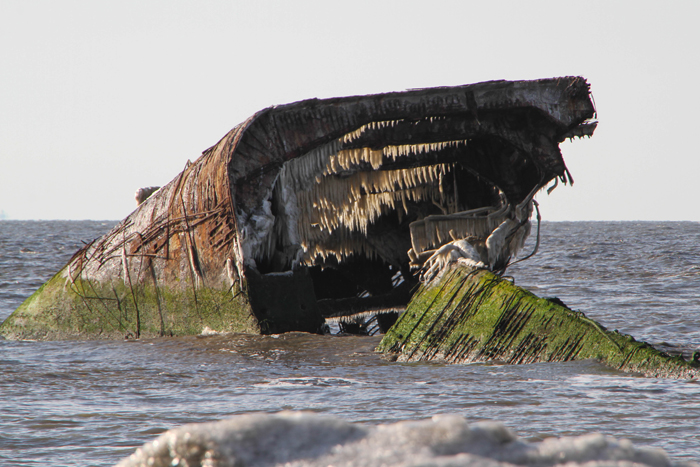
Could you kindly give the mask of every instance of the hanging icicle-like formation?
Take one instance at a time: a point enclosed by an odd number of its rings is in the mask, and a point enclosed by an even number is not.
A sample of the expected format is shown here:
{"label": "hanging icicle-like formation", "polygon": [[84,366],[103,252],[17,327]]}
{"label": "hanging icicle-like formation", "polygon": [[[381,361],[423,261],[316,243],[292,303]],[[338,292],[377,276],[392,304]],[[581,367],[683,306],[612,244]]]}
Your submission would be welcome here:
{"label": "hanging icicle-like formation", "polygon": [[366,132],[370,130],[380,130],[389,127],[393,127],[397,124],[405,120],[401,119],[399,120],[395,120],[379,121],[371,122],[360,127],[358,129],[348,133],[341,139],[343,143],[351,143],[358,139]]}
{"label": "hanging icicle-like formation", "polygon": [[[438,142],[384,146],[380,148],[360,147],[348,148],[372,131],[414,123],[401,120],[390,120],[364,125],[338,139],[318,147],[284,165],[277,180],[272,198],[274,205],[275,221],[260,249],[258,257],[270,258],[275,252],[286,254],[285,262],[312,265],[319,258],[324,261],[331,255],[341,262],[350,255],[359,254],[374,258],[379,254],[366,240],[369,227],[381,217],[396,212],[400,220],[409,213],[409,204],[429,203],[439,207],[444,215],[431,215],[410,224],[411,250],[409,254],[413,264],[420,266],[425,252],[429,252],[455,240],[470,237],[483,244],[513,213],[503,193],[499,206],[462,211],[456,196],[453,177],[445,177],[456,169],[453,162],[398,169],[386,170],[385,163],[398,163],[403,158],[424,158],[427,162],[434,153],[448,149],[465,149],[468,140],[453,140]],[[446,196],[446,186],[450,184],[450,196]],[[489,264],[489,258],[484,257],[484,263]]]}
{"label": "hanging icicle-like formation", "polygon": [[413,253],[418,256],[425,251],[439,247],[455,239],[452,237],[462,238],[473,236],[484,240],[500,225],[507,219],[510,213],[509,204],[505,204],[500,208],[494,207],[471,210],[444,215],[427,216],[426,218],[411,223],[410,228]]}
{"label": "hanging icicle-like formation", "polygon": [[[352,143],[358,139],[364,134],[369,131],[376,130],[380,130],[391,127],[394,127],[399,124],[407,123],[406,119],[399,119],[397,120],[375,121],[361,126],[356,130],[350,132],[343,136],[342,141],[344,143]],[[445,117],[437,116],[431,116],[424,119],[423,121],[428,121],[432,123],[439,120],[445,120]],[[419,122],[410,122],[414,125]]]}
{"label": "hanging icicle-like formation", "polygon": [[364,237],[348,230],[347,228],[341,227],[331,234],[327,234],[324,239],[323,244],[317,243],[312,243],[308,248],[304,255],[304,264],[309,265],[313,265],[315,260],[320,257],[324,263],[330,256],[334,256],[337,260],[341,261],[354,254],[362,255],[371,260],[378,257],[377,251],[372,246]]}
{"label": "hanging icicle-like formation", "polygon": [[[439,164],[439,165],[387,171],[359,172],[344,178],[330,176],[315,184],[309,190],[296,193],[299,214],[297,226],[302,248],[308,253],[304,258],[312,262],[316,251],[321,243],[325,246],[327,237],[340,228],[344,228],[351,232],[359,232],[366,236],[368,227],[383,215],[396,211],[399,216],[408,213],[408,202],[418,203],[423,201],[441,203],[443,196],[442,181],[444,177],[452,168],[451,164]],[[344,252],[338,259],[345,257],[349,249],[333,249]]]}
{"label": "hanging icicle-like formation", "polygon": [[[300,209],[307,211],[305,224],[318,227],[323,231],[331,232],[343,224],[351,230],[367,234],[367,227],[382,215],[388,213],[386,209],[397,210],[397,206],[402,207],[404,214],[408,212],[407,201],[440,201],[442,178],[452,169],[450,164],[439,165],[387,171],[358,172],[348,177],[326,177],[319,183],[313,185],[310,190],[297,193]],[[312,238],[307,232],[301,237]]]}
{"label": "hanging icicle-like formation", "polygon": [[276,187],[284,186],[291,187],[294,191],[308,189],[310,183],[318,183],[318,177],[323,175],[329,163],[330,157],[336,154],[342,149],[343,145],[342,140],[339,139],[315,148],[304,155],[286,162],[283,166],[279,174]]}
{"label": "hanging icicle-like formation", "polygon": [[362,163],[369,163],[374,170],[380,170],[385,158],[389,158],[395,162],[402,156],[424,155],[450,148],[465,147],[467,143],[466,139],[441,142],[420,144],[402,145],[389,145],[379,149],[364,148],[343,149],[332,155],[328,159],[327,167],[323,174],[325,176],[342,173],[344,171],[356,170],[360,167]]}
{"label": "hanging icicle-like formation", "polygon": [[[485,268],[500,274],[507,268],[512,257],[516,256],[522,248],[531,230],[530,218],[534,202],[532,197],[536,191],[534,190],[525,201],[514,208],[507,204],[502,208],[485,216],[475,217],[490,209],[484,208],[442,216],[429,216],[422,220],[410,223],[412,246],[408,252],[411,268],[420,270],[420,281],[430,282],[455,263],[471,269]],[[450,228],[447,235],[443,233],[446,228]]]}
{"label": "hanging icicle-like formation", "polygon": [[365,132],[394,126],[403,120],[391,120],[367,124],[344,136],[312,150],[303,156],[287,162],[280,172],[274,191],[277,216],[269,237],[258,253],[258,257],[269,257],[278,243],[285,245],[298,244],[305,251],[303,262],[309,264],[319,255],[325,259],[328,254],[335,254],[340,261],[350,254],[369,251],[364,246],[344,235],[334,239],[332,246],[328,238],[340,229],[367,235],[367,228],[382,216],[396,211],[400,218],[409,212],[408,203],[428,202],[439,206],[448,214],[459,209],[454,200],[445,200],[444,178],[453,168],[454,164],[439,164],[392,170],[381,170],[386,160],[394,162],[403,157],[427,155],[447,148],[466,146],[466,140],[404,145],[388,145],[380,149],[366,148],[346,148],[347,145],[357,141]]}

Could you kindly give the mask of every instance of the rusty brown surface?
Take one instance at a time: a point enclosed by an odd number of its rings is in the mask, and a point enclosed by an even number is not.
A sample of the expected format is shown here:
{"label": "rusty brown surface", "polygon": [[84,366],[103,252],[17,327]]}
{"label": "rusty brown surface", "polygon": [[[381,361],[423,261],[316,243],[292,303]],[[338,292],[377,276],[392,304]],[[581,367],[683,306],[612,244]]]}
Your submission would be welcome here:
{"label": "rusty brown surface", "polygon": [[109,233],[85,248],[72,261],[71,276],[103,280],[117,277],[130,281],[124,274],[124,263],[125,259],[133,284],[154,279],[157,283],[164,282],[185,289],[207,286],[219,287],[228,280],[225,274],[225,261],[233,255],[233,246],[237,237],[233,205],[224,155],[210,152],[186,167],[176,178],[150,198]]}
{"label": "rusty brown surface", "polygon": [[[465,144],[406,155],[377,168],[366,163],[358,164],[355,171],[396,170],[447,162],[460,165],[460,179],[454,174],[455,193],[459,182],[463,209],[483,206],[494,196],[488,187],[496,187],[504,194],[509,205],[515,206],[557,177],[565,183],[572,181],[557,145],[567,137],[592,135],[595,111],[586,80],[577,76],[533,81],[497,81],[460,86],[320,100],[314,99],[264,109],[237,126],[186,168],[176,178],[156,192],[110,232],[77,252],[66,267],[69,282],[80,279],[102,284],[119,283],[132,290],[144,284],[187,293],[197,302],[199,289],[230,290],[235,283],[243,291],[248,268],[267,267],[269,272],[290,269],[289,256],[272,269],[273,258],[264,258],[266,250],[258,245],[268,240],[273,248],[289,249],[288,239],[271,237],[271,233],[254,225],[264,207],[273,197],[273,189],[283,165],[331,143],[341,150],[368,148],[374,150],[393,145],[411,145],[460,140]],[[379,254],[379,260],[407,274],[406,244],[410,246],[408,221],[436,213],[430,210],[404,207],[412,219],[376,222],[362,236],[355,231],[342,236],[328,234],[325,240],[329,246],[352,236]],[[375,267],[372,262],[350,265],[347,273],[359,278]],[[391,121],[391,125],[367,128],[352,138],[341,139],[371,123]]]}

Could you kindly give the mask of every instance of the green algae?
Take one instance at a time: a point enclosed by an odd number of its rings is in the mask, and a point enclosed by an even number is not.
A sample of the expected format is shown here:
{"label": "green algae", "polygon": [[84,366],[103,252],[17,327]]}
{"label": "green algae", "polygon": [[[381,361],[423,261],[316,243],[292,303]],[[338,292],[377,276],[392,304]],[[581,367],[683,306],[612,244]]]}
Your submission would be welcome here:
{"label": "green algae", "polygon": [[312,281],[306,271],[298,271],[281,274],[260,275],[251,271],[248,280],[230,286],[224,282],[218,287],[194,287],[188,282],[173,281],[182,288],[169,287],[153,282],[142,282],[130,285],[119,279],[103,282],[79,278],[71,281],[65,268],[43,285],[0,325],[0,334],[10,340],[112,339],[193,335],[206,331],[269,334],[293,331],[319,332],[325,322],[318,309]]}
{"label": "green algae", "polygon": [[131,288],[119,280],[106,283],[81,279],[69,280],[63,269],[43,285],[0,325],[0,334],[10,340],[112,339],[188,335],[200,334],[207,329],[220,332],[260,333],[260,325],[254,315],[245,290],[240,290],[238,283],[231,287],[222,284],[221,288],[200,287],[180,290],[149,284],[134,284]]}
{"label": "green algae", "polygon": [[608,331],[598,323],[577,312],[548,300],[540,298],[502,278],[484,270],[470,271],[464,268],[456,267],[449,270],[440,278],[420,287],[409,304],[405,312],[383,338],[377,350],[397,357],[398,361],[438,361],[452,363],[498,361],[511,364],[595,359],[615,369],[657,377],[684,378],[699,378],[700,366],[694,362],[687,362],[681,357],[672,357],[628,335]]}

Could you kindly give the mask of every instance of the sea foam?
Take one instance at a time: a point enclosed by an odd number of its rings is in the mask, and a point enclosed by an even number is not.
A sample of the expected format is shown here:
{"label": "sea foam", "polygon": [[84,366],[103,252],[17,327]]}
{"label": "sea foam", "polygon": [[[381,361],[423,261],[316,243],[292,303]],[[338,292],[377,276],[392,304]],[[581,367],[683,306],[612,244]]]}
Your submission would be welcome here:
{"label": "sea foam", "polygon": [[277,414],[255,414],[238,416],[218,422],[186,425],[166,432],[119,463],[118,467],[150,466],[154,467],[177,466],[237,467],[242,466],[364,466],[421,466],[450,467],[468,466],[495,467],[517,466],[622,467],[700,466],[694,463],[673,463],[663,450],[632,446],[632,442],[596,434],[589,434],[576,437],[552,438],[533,443],[520,439],[500,422],[469,423],[460,416],[436,416],[431,419],[375,426],[351,423],[340,419],[302,412],[282,412]]}

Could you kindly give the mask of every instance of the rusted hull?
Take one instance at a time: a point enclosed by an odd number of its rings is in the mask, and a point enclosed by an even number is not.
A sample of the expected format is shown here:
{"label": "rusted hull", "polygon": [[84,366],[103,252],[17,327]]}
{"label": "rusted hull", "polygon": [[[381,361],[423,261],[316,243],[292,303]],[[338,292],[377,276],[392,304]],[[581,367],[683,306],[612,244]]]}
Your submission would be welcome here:
{"label": "rusted hull", "polygon": [[410,269],[421,266],[420,259],[457,236],[485,255],[482,264],[493,270],[503,270],[520,245],[509,240],[498,243],[498,254],[493,254],[495,225],[522,239],[528,234],[533,194],[557,177],[564,182],[572,182],[557,145],[567,137],[591,135],[596,124],[589,121],[595,113],[586,81],[578,76],[548,80],[513,82],[504,81],[367,96],[307,101],[264,109],[236,127],[173,180],[152,195],[113,230],[76,253],[66,266],[3,323],[0,332],[8,338],[81,338],[193,334],[206,330],[252,332],[321,331],[324,309],[338,309],[327,301],[391,295],[398,273],[407,285],[417,282]]}

